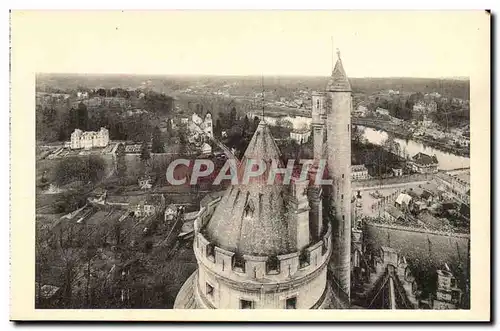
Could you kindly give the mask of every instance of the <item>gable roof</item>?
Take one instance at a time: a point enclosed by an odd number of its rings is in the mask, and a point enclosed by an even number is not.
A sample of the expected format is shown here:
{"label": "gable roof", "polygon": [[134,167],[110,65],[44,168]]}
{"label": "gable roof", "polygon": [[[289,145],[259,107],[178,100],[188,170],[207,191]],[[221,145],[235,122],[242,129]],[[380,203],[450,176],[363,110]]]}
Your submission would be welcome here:
{"label": "gable roof", "polygon": [[400,205],[404,203],[408,205],[411,202],[412,198],[408,194],[402,193],[397,197],[396,202],[396,203],[400,204]]}

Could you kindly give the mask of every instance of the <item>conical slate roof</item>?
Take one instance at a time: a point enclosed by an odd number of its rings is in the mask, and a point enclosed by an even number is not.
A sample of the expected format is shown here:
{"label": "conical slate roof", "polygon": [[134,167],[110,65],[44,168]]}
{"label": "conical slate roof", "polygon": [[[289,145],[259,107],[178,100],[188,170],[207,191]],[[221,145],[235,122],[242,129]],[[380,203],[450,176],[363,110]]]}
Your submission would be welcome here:
{"label": "conical slate roof", "polygon": [[351,86],[348,79],[344,69],[342,63],[340,56],[340,53],[338,53],[338,59],[335,66],[331,76],[327,85],[326,91],[335,92],[348,92],[352,91]]}
{"label": "conical slate roof", "polygon": [[278,161],[281,153],[276,145],[268,127],[265,123],[261,122],[253,136],[245,153],[238,170],[241,185],[233,185],[225,193],[205,228],[205,233],[210,241],[216,245],[230,251],[240,254],[269,256],[288,253],[292,252],[289,236],[287,210],[285,206],[285,187],[278,182],[271,185],[267,184],[268,170],[261,176],[250,180],[248,184],[241,184],[241,180],[245,166],[249,160],[253,159],[258,161],[263,160],[269,169],[272,160]]}

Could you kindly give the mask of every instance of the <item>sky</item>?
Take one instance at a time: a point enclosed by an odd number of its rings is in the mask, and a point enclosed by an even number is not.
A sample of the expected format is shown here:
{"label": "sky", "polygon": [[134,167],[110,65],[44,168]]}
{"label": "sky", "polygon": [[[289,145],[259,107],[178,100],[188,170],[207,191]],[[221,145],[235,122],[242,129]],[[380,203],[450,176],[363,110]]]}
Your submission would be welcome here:
{"label": "sky", "polygon": [[13,13],[12,34],[22,35],[23,40],[31,46],[27,56],[33,62],[35,72],[54,73],[93,73],[233,75],[295,75],[326,76],[331,72],[335,49],[339,48],[346,73],[351,77],[467,77],[474,68],[473,59],[477,57],[479,32],[477,19],[488,15],[483,12],[312,11],[105,11],[98,12],[84,11],[36,12]]}

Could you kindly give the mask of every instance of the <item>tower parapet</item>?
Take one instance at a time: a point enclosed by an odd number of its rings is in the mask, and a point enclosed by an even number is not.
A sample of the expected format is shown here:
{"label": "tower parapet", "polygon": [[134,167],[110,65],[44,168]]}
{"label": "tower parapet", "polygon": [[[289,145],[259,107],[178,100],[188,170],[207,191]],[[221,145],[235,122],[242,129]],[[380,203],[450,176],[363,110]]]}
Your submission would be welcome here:
{"label": "tower parapet", "polygon": [[316,285],[326,281],[327,265],[332,251],[331,234],[331,225],[327,224],[327,230],[320,239],[295,252],[270,256],[243,254],[225,249],[208,239],[203,233],[204,228],[203,223],[212,216],[212,211],[221,200],[213,201],[212,208],[204,208],[200,213],[194,224],[195,236],[193,248],[199,265],[199,269],[197,274],[195,295],[199,300],[198,304],[204,308],[217,308],[236,309],[241,307],[237,299],[252,303],[252,308],[285,308],[287,299],[294,297],[296,308],[307,309],[320,305],[325,296],[328,287]]}

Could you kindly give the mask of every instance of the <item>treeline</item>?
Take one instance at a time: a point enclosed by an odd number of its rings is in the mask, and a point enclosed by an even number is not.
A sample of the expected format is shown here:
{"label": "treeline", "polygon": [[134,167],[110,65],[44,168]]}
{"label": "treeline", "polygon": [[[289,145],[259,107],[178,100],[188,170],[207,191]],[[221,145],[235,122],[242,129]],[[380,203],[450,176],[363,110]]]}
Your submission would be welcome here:
{"label": "treeline", "polygon": [[[393,96],[389,98],[376,97],[374,102],[369,103],[367,107],[369,111],[374,111],[379,107],[388,110],[390,115],[397,118],[405,120],[422,120],[422,113],[413,111],[413,106],[420,101],[424,100],[424,95],[419,92],[411,94],[409,97],[399,96]],[[437,111],[430,114],[431,119],[435,122],[444,127],[452,127],[461,126],[469,123],[470,113],[469,107],[462,105],[450,98],[445,101],[442,99],[436,99]]]}
{"label": "treeline", "polygon": [[[150,123],[157,122],[159,115],[172,115],[173,109],[173,100],[170,96],[150,91],[136,98],[133,103],[135,107],[148,112],[131,116],[126,116],[126,109],[115,104],[113,105],[103,104],[91,107],[82,102],[72,105],[70,99],[63,101],[59,100],[37,105],[36,112],[36,134],[37,140],[48,142],[69,140],[72,132],[77,128],[86,131],[91,130],[95,131],[105,126],[110,132],[110,138],[114,140],[128,140],[141,141],[145,139],[145,135],[150,135],[154,126]],[[121,89],[98,89],[91,93],[101,97],[105,95],[120,97],[126,95],[130,98],[135,97],[128,91]]]}
{"label": "treeline", "polygon": [[419,101],[424,100],[424,95],[419,92],[413,94],[408,97],[400,96],[394,96],[391,98],[386,98],[376,97],[374,102],[369,103],[367,107],[369,111],[375,111],[378,107],[388,110],[390,115],[397,118],[405,120],[410,120],[416,118],[418,115],[413,113],[413,106]]}

